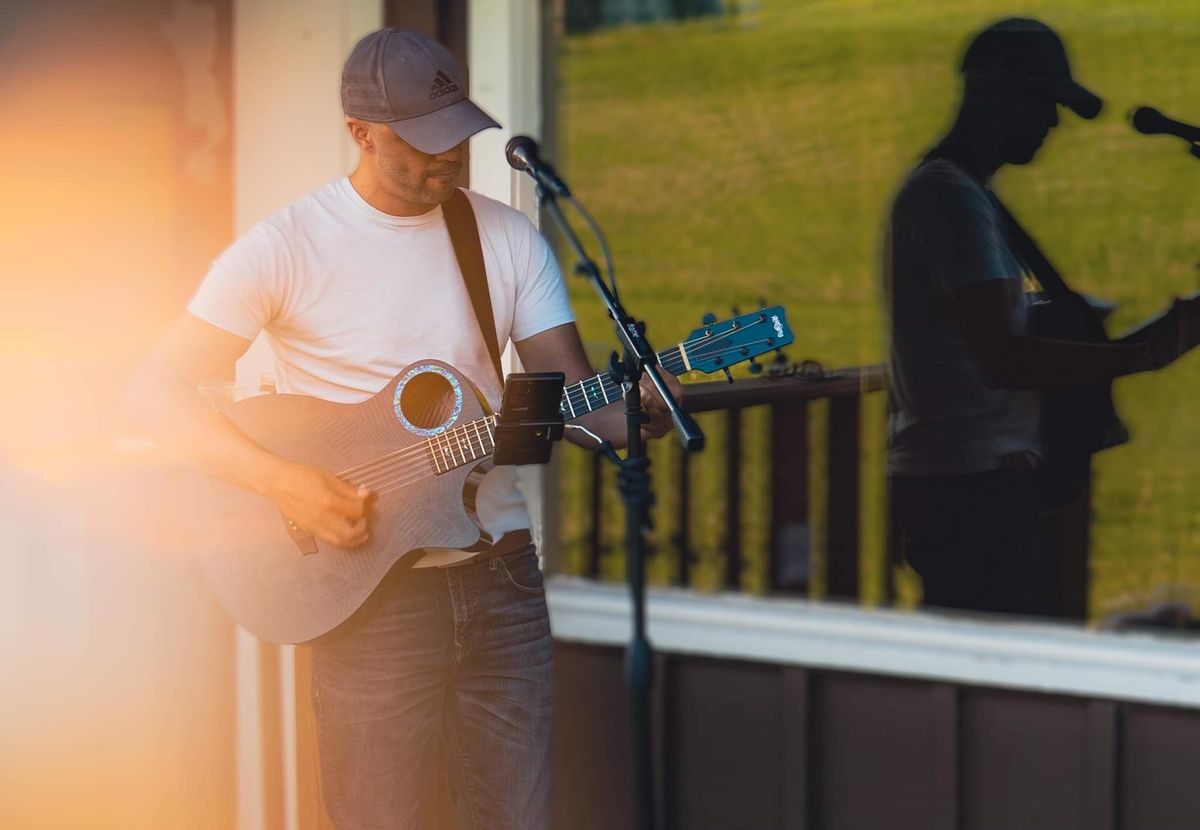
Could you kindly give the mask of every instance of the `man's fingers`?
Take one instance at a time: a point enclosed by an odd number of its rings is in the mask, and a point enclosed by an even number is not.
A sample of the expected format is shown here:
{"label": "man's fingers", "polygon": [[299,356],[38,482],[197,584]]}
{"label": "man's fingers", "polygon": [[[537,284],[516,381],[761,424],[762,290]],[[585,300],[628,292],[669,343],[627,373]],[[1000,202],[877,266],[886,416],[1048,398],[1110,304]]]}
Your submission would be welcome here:
{"label": "man's fingers", "polygon": [[350,549],[365,543],[369,538],[367,523],[365,517],[353,521],[341,520],[335,520],[323,528],[317,535],[328,543],[340,548]]}
{"label": "man's fingers", "polygon": [[365,487],[354,485],[330,475],[330,482],[331,488],[337,500],[336,510],[345,514],[347,518],[357,519],[366,515],[367,505],[371,495],[370,490]]}

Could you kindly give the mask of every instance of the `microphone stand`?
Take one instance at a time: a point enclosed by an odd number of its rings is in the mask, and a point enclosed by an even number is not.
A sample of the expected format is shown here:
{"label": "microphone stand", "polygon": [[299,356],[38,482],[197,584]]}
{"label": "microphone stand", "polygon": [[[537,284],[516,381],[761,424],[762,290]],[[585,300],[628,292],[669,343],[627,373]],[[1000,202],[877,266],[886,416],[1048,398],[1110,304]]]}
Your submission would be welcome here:
{"label": "microphone stand", "polygon": [[649,420],[642,407],[640,381],[645,373],[669,408],[676,433],[687,453],[701,450],[705,437],[692,418],[683,412],[664,383],[658,369],[656,355],[644,337],[644,326],[629,316],[603,279],[595,262],[588,255],[559,207],[555,193],[539,183],[535,191],[540,203],[551,216],[578,259],[573,272],[590,281],[613,320],[625,356],[618,362],[615,352],[610,360],[610,374],[623,385],[628,438],[626,458],[621,459],[606,440],[596,449],[618,467],[618,484],[626,510],[626,539],[627,571],[632,603],[632,636],[626,652],[625,673],[632,714],[637,830],[654,830],[656,817],[651,736],[650,690],[653,684],[653,652],[645,631],[645,548],[644,529],[648,527],[647,509],[652,500],[649,466],[641,436],[640,427]]}

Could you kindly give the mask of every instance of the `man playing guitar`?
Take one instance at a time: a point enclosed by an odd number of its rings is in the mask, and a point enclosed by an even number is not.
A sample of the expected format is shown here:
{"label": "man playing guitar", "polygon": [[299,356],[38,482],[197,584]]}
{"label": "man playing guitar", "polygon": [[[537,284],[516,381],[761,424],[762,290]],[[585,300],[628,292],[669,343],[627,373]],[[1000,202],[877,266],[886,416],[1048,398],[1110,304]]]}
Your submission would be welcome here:
{"label": "man playing guitar", "polygon": [[[1058,481],[1086,479],[1089,454],[1127,438],[1113,412],[1107,386],[1116,377],[1163,367],[1195,345],[1198,316],[1194,302],[1177,302],[1159,323],[1121,341],[1109,341],[1100,322],[1081,296],[1069,290],[989,188],[992,176],[1004,165],[1028,165],[1057,122],[1060,104],[1087,118],[1096,117],[1102,102],[1072,78],[1063,44],[1053,30],[1033,19],[1008,19],[989,26],[972,41],[963,59],[964,96],[953,128],[904,181],[893,203],[885,248],[884,279],[890,322],[889,470],[895,517],[906,557],[923,578],[926,603],[950,608],[1058,616],[1061,612],[1056,553],[1039,546],[1039,518],[1053,499],[1046,493],[1051,474]],[[1039,331],[1027,286],[1035,282],[1051,301],[1042,308],[1075,318],[1068,331]],[[1099,398],[1107,399],[1108,424],[1089,414]],[[1053,403],[1070,398],[1083,404],[1074,412]]]}
{"label": "man playing guitar", "polygon": [[[289,462],[252,442],[196,393],[200,382],[226,373],[262,330],[276,353],[280,391],[353,404],[373,396],[406,365],[423,357],[443,361],[465,373],[497,410],[502,389],[451,246],[442,207],[456,193],[466,139],[483,129],[500,126],[466,98],[465,79],[446,49],[423,34],[387,29],[368,35],[352,50],[342,77],[342,104],[360,159],[352,175],[333,181],[259,223],[218,258],[187,309],[149,358],[131,395],[134,410],[149,433],[211,475],[267,496],[296,527],[337,548],[353,549],[370,539],[372,491],[344,482],[330,470]],[[529,519],[510,466],[489,472],[479,491],[477,513],[495,544],[448,568],[435,559],[397,567],[352,618],[313,644],[313,700],[319,728],[322,788],[326,809],[339,829],[426,827],[435,758],[447,758],[459,813],[468,826],[528,830],[550,826],[552,647],[540,572],[528,533]],[[548,245],[522,213],[468,191],[478,228],[500,349],[510,339],[527,371],[562,371],[569,382],[592,374],[578,335],[559,270]],[[626,426],[622,409],[609,406],[579,419],[589,430],[621,447]],[[646,383],[647,437],[659,437],[671,427],[664,405]]]}

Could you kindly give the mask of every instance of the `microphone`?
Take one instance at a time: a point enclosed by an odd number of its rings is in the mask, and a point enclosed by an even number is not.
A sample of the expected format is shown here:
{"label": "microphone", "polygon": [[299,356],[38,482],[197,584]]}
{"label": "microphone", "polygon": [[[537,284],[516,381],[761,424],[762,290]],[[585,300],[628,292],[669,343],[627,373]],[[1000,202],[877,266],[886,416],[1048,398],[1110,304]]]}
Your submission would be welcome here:
{"label": "microphone", "polygon": [[528,136],[515,136],[508,141],[505,150],[505,156],[511,167],[519,171],[526,172],[544,189],[555,196],[570,198],[570,192],[566,185],[558,176],[551,165],[540,158],[537,142]]}
{"label": "microphone", "polygon": [[1128,117],[1133,128],[1140,133],[1149,135],[1160,134],[1166,134],[1175,136],[1191,143],[1200,142],[1200,127],[1174,120],[1165,116],[1155,108],[1144,106],[1131,110]]}

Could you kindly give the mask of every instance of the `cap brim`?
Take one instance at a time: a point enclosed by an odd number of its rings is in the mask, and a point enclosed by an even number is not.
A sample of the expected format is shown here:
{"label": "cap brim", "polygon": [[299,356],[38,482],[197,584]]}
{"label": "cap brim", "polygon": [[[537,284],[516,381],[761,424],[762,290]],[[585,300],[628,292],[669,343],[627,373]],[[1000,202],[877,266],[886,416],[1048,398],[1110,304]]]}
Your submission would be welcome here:
{"label": "cap brim", "polygon": [[1103,104],[1102,100],[1096,95],[1071,79],[1061,79],[1047,82],[1047,86],[1056,101],[1069,108],[1079,116],[1086,119],[1094,119],[1101,111]]}
{"label": "cap brim", "polygon": [[448,151],[480,131],[491,128],[500,128],[499,124],[468,99],[465,99],[425,115],[387,123],[398,136],[412,147],[424,153],[434,155]]}

